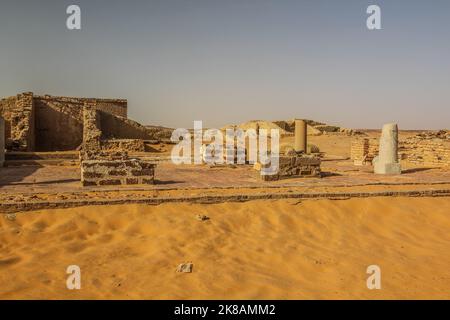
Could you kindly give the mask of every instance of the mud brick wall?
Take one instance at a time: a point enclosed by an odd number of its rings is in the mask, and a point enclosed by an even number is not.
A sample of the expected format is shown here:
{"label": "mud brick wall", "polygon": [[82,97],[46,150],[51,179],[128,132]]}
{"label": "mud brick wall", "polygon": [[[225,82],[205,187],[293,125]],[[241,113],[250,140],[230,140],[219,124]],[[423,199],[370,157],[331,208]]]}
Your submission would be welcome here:
{"label": "mud brick wall", "polygon": [[86,160],[81,162],[81,180],[83,186],[93,186],[118,185],[153,184],[156,164],[140,160],[131,159],[126,161],[118,160],[114,161],[102,160]]}
{"label": "mud brick wall", "polygon": [[101,121],[102,135],[103,139],[135,139],[152,140],[156,138],[149,129],[135,121],[125,118],[111,115],[106,113],[102,113],[101,117]]}
{"label": "mud brick wall", "polygon": [[36,147],[37,151],[61,150],[74,150],[82,144],[83,124],[83,107],[89,106],[105,113],[127,118],[127,100],[121,99],[74,98],[72,97],[62,97],[46,95],[44,96],[34,96],[34,102],[36,110]]}
{"label": "mud brick wall", "polygon": [[143,140],[139,139],[111,139],[109,140],[101,140],[101,149],[105,151],[118,151],[118,150],[130,152],[145,152],[145,144]]}
{"label": "mud brick wall", "polygon": [[32,93],[25,93],[17,95],[15,107],[11,110],[11,118],[10,123],[11,131],[10,136],[13,143],[13,148],[20,151],[33,151],[35,146],[35,117],[33,95]]}
{"label": "mud brick wall", "polygon": [[3,118],[5,122],[5,138],[7,142],[11,137],[11,115],[12,111],[15,107],[17,99],[16,95],[11,97],[5,98],[4,99],[0,99],[0,117],[4,117]]}
{"label": "mud brick wall", "polygon": [[378,154],[379,144],[377,140],[375,139],[361,138],[353,139],[351,144],[350,157],[353,161],[355,165],[360,165],[371,164],[374,157]]}
{"label": "mud brick wall", "polygon": [[262,167],[270,167],[270,164],[266,165],[256,164],[255,166],[261,179],[265,181],[272,181],[290,177],[321,177],[321,171],[320,167],[321,163],[321,159],[319,157],[307,155],[299,155],[289,156],[285,156],[279,156],[279,169],[277,173],[272,175],[261,175],[260,171]]}
{"label": "mud brick wall", "polygon": [[97,109],[90,106],[85,106],[83,109],[84,126],[83,127],[83,144],[82,157],[86,159],[94,159],[100,156],[101,150],[101,145],[100,141],[102,133],[101,130],[100,117],[100,113]]}
{"label": "mud brick wall", "polygon": [[83,137],[83,107],[86,105],[94,107],[104,113],[120,117],[126,119],[127,115],[127,100],[123,99],[109,99],[64,97],[45,95],[43,96],[33,95],[33,93],[24,93],[16,96],[3,99],[0,100],[0,114],[6,121],[6,135],[8,143],[7,145],[9,149],[24,151],[57,151],[74,150],[81,145]]}
{"label": "mud brick wall", "polygon": [[450,141],[442,139],[426,139],[422,140],[416,139],[407,139],[403,144],[403,157],[409,162],[415,164],[434,167],[450,167]]}
{"label": "mud brick wall", "polygon": [[1,116],[0,119],[0,167],[3,167],[5,159],[5,122],[3,118]]}

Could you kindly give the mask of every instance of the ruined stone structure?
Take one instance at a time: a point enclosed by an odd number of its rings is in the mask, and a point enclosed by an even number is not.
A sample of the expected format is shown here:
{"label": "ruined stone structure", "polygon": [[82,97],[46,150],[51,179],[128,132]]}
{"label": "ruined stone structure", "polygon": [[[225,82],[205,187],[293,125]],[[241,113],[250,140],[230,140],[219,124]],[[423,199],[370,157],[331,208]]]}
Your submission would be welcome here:
{"label": "ruined stone structure", "polygon": [[49,96],[51,95],[38,96],[32,93],[25,93],[0,100],[0,115],[6,120],[6,135],[7,149],[19,151],[58,151],[75,150],[82,144],[83,134],[83,110],[84,106],[93,107],[101,113],[102,139],[132,139],[153,140],[160,130],[151,130],[134,121],[127,118],[127,100],[119,99],[77,98]]}
{"label": "ruined stone structure", "polygon": [[107,140],[102,140],[101,143],[101,149],[109,152],[113,152],[119,150],[125,150],[129,152],[144,152],[146,151],[146,147],[143,139],[109,139]]}
{"label": "ruined stone structure", "polygon": [[374,171],[377,174],[401,174],[401,166],[398,159],[398,129],[397,124],[385,124],[382,129],[379,148],[379,154],[373,159]]}
{"label": "ruined stone structure", "polygon": [[[412,137],[399,142],[398,158],[412,164],[434,167],[450,167],[450,140],[434,139],[421,139],[416,137]],[[374,157],[378,154],[379,146],[379,142],[374,139],[362,138],[364,139],[355,139],[352,141],[350,154],[355,166],[356,165],[371,165]]]}
{"label": "ruined stone structure", "polygon": [[[295,145],[294,149],[287,150],[285,154],[278,156],[278,159],[272,159],[270,163],[265,164],[259,163],[255,163],[254,167],[258,172],[262,180],[267,181],[272,181],[290,177],[321,177],[321,168],[320,170],[321,161],[320,157],[313,155],[307,155],[307,123],[303,120],[295,120]],[[261,170],[264,168],[271,168],[271,165],[277,161],[273,160],[278,160],[278,170],[272,174],[261,175]]]}
{"label": "ruined stone structure", "polygon": [[154,183],[154,172],[156,164],[135,159],[128,159],[126,160],[83,160],[81,164],[82,180],[83,186],[121,185],[152,184]]}
{"label": "ruined stone structure", "polygon": [[3,167],[5,159],[5,122],[3,118],[1,116],[0,119],[0,167]]}
{"label": "ruined stone structure", "polygon": [[254,167],[256,169],[262,180],[267,181],[274,181],[285,178],[294,177],[321,177],[321,171],[320,167],[321,163],[321,159],[319,157],[311,155],[282,155],[278,157],[279,164],[279,168],[277,173],[270,175],[261,175],[260,172],[262,168],[269,168],[271,164],[264,165],[260,163],[256,163]]}
{"label": "ruined stone structure", "polygon": [[153,184],[156,164],[146,161],[134,159],[129,159],[127,151],[115,152],[109,152],[104,148],[104,144],[112,143],[108,140],[102,140],[103,135],[102,118],[104,114],[94,106],[85,105],[83,109],[84,126],[83,127],[83,146],[80,154],[81,162],[81,179],[83,186],[123,185],[144,184]]}
{"label": "ruined stone structure", "polygon": [[408,162],[429,167],[450,167],[450,139],[445,136],[440,138],[431,136],[419,135],[407,139],[401,144],[402,148],[402,155]]}
{"label": "ruined stone structure", "polygon": [[354,165],[365,165],[372,164],[373,159],[378,153],[378,141],[374,139],[364,138],[357,138],[352,141],[351,146],[350,156],[354,163]]}
{"label": "ruined stone structure", "polygon": [[[402,141],[399,141],[398,158],[411,164],[432,167],[450,168],[450,134],[446,135],[446,131],[440,131],[438,132],[430,132],[422,133],[412,137],[409,137]],[[376,139],[360,138],[352,140],[351,149],[351,157],[355,165],[371,164],[372,159],[378,154],[379,147],[379,143]]]}

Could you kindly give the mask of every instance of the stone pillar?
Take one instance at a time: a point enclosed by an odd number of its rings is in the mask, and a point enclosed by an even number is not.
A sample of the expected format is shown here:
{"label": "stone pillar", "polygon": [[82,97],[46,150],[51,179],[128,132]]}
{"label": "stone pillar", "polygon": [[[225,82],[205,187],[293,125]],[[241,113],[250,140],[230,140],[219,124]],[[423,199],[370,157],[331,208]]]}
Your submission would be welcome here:
{"label": "stone pillar", "polygon": [[307,125],[305,121],[299,119],[295,119],[295,141],[294,148],[296,152],[302,152],[306,154],[307,152]]}
{"label": "stone pillar", "polygon": [[379,155],[373,159],[374,171],[377,174],[401,174],[401,168],[400,164],[398,160],[398,129],[397,124],[392,123],[390,124],[385,124],[383,127],[381,136],[380,140],[379,151]]}
{"label": "stone pillar", "polygon": [[5,158],[5,123],[4,119],[0,117],[0,167],[3,167]]}
{"label": "stone pillar", "polygon": [[33,93],[29,92],[17,95],[15,107],[11,111],[11,138],[14,143],[14,148],[18,151],[34,151],[35,147],[35,121],[34,117],[35,115]]}

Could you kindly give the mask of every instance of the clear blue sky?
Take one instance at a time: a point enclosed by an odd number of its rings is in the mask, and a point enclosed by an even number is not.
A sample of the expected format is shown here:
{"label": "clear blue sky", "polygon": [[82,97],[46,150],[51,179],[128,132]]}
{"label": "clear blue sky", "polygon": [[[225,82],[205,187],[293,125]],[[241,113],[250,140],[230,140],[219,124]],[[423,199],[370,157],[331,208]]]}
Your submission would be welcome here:
{"label": "clear blue sky", "polygon": [[[402,129],[450,128],[450,0],[421,1],[407,0],[376,1],[356,0],[164,0],[132,1],[100,0],[8,1],[2,0],[0,6],[0,96],[9,96],[24,91],[57,95],[125,98],[129,99],[129,117],[146,124],[158,124],[175,127],[191,127],[194,120],[203,120],[205,126],[212,127],[254,119],[289,119],[295,117],[308,118],[354,128],[380,128],[383,123],[396,121]],[[66,30],[66,6],[77,3],[82,9],[82,31]],[[382,30],[370,31],[366,28],[366,9],[369,4],[378,4],[382,11]]]}

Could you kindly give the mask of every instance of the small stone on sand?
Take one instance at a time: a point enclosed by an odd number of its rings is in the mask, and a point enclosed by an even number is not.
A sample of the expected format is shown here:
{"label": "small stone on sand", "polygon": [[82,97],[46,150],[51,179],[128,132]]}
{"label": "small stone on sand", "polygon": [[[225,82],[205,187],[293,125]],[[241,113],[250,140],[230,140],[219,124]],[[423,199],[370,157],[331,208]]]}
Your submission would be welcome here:
{"label": "small stone on sand", "polygon": [[197,217],[197,220],[201,221],[205,221],[210,219],[208,216],[199,214],[200,215],[195,216]]}
{"label": "small stone on sand", "polygon": [[193,267],[193,263],[189,263],[191,262],[187,263],[183,263],[179,265],[178,266],[176,270],[177,272],[184,273],[192,273]]}

